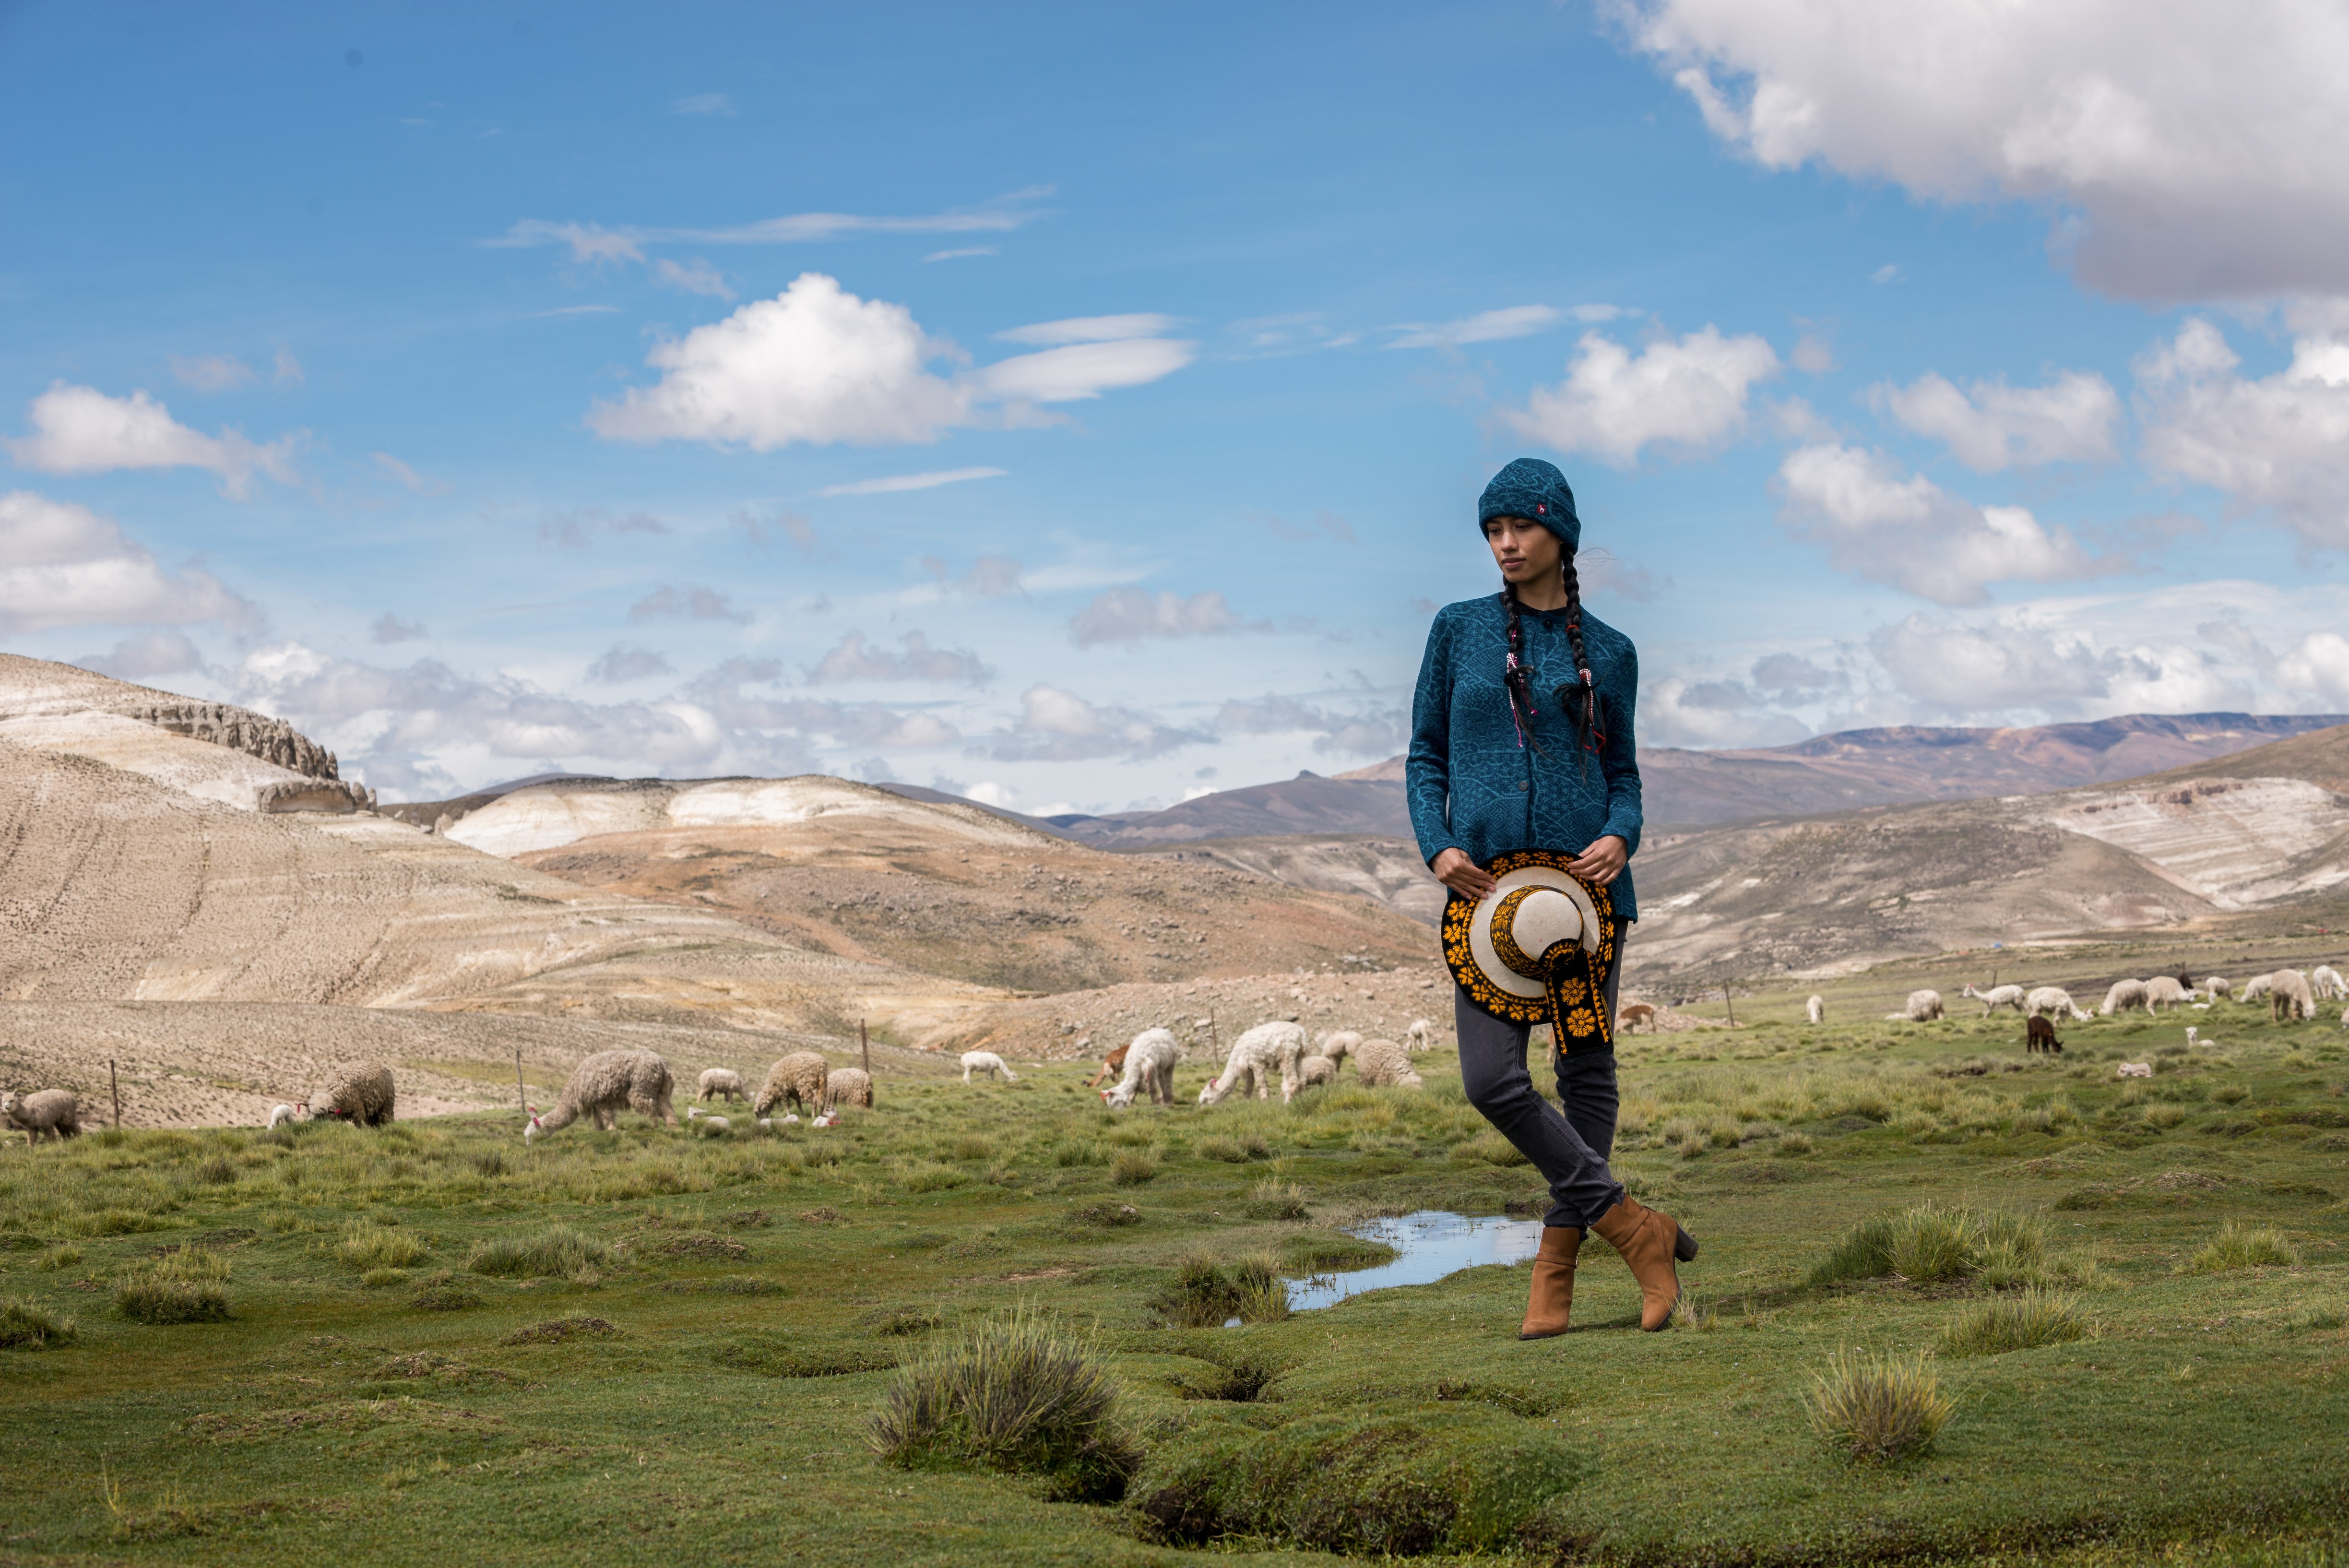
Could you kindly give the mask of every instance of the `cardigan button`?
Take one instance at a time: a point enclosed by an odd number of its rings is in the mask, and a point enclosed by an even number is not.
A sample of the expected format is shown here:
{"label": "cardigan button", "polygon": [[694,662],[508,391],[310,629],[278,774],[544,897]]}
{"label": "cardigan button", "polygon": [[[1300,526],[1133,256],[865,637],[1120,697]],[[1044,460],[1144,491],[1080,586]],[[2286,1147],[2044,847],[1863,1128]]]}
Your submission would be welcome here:
{"label": "cardigan button", "polygon": [[1521,781],[1520,787],[1521,792],[1529,792],[1530,788],[1530,780],[1526,781]]}

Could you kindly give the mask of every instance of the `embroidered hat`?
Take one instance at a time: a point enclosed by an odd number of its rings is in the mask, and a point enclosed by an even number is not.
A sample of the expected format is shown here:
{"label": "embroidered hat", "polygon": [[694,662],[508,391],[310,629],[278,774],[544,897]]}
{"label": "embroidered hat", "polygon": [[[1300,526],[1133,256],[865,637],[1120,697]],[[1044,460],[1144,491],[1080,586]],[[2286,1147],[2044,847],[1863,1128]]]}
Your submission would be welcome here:
{"label": "embroidered hat", "polygon": [[1587,881],[1567,869],[1572,857],[1548,851],[1528,850],[1502,855],[1485,867],[1498,883],[1493,894],[1473,902],[1454,895],[1446,907],[1442,933],[1446,964],[1475,1006],[1496,1017],[1519,1023],[1551,1023],[1558,1048],[1565,1053],[1613,1049],[1613,1023],[1605,1003],[1605,984],[1617,958],[1611,895],[1606,887]]}
{"label": "embroidered hat", "polygon": [[1553,464],[1539,459],[1520,458],[1510,462],[1489,483],[1479,500],[1478,526],[1498,515],[1522,516],[1549,529],[1562,541],[1568,554],[1578,551],[1580,527],[1572,492],[1561,472]]}

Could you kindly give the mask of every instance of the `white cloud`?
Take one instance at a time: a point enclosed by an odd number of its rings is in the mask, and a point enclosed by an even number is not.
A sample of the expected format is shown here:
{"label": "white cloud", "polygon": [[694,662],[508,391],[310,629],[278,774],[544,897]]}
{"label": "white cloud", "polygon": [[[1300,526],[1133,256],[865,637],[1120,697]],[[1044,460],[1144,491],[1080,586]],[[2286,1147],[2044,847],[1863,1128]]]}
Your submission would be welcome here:
{"label": "white cloud", "polygon": [[632,625],[657,618],[680,618],[695,620],[747,623],[751,618],[748,612],[735,609],[726,597],[706,587],[688,586],[684,590],[664,584],[631,607],[626,617]]}
{"label": "white cloud", "polygon": [[1147,715],[1121,708],[1098,706],[1074,694],[1040,683],[1023,692],[1021,718],[1009,729],[998,732],[991,742],[972,752],[1004,761],[1077,761],[1121,755],[1135,761],[1208,740],[1207,735],[1165,726]]}
{"label": "white cloud", "polygon": [[215,621],[245,629],[258,619],[253,607],[207,574],[191,567],[174,575],[160,567],[148,550],[126,537],[114,521],[87,508],[21,490],[0,494],[0,632],[21,633],[78,625],[182,626]]}
{"label": "white cloud", "polygon": [[1014,328],[994,334],[1000,340],[1040,346],[1054,346],[1154,337],[1166,333],[1177,324],[1174,317],[1154,312],[1059,319]]}
{"label": "white cloud", "polygon": [[2306,635],[2296,649],[2276,663],[2275,675],[2281,685],[2319,696],[2336,709],[2349,708],[2349,640],[2337,632],[2324,631]]}
{"label": "white cloud", "polygon": [[378,452],[371,454],[374,462],[410,491],[419,493],[435,493],[445,490],[447,486],[420,473],[409,464],[387,452]]}
{"label": "white cloud", "polygon": [[589,681],[600,684],[626,684],[672,673],[672,668],[665,655],[657,651],[631,645],[620,644],[613,647],[588,666],[585,676]]}
{"label": "white cloud", "polygon": [[278,383],[304,383],[307,379],[303,366],[288,347],[281,343],[275,347],[273,378]]}
{"label": "white cloud", "polygon": [[995,255],[999,254],[998,246],[972,246],[945,249],[926,254],[921,258],[923,262],[927,263]]}
{"label": "white cloud", "polygon": [[202,391],[217,391],[231,389],[252,381],[254,374],[251,367],[233,356],[222,355],[186,358],[171,356],[169,361],[173,376],[186,385]]}
{"label": "white cloud", "polygon": [[1651,444],[1685,453],[1702,452],[1738,434],[1746,423],[1748,397],[1754,383],[1778,373],[1778,357],[1758,335],[1726,337],[1711,326],[1679,339],[1659,338],[1636,357],[1600,333],[1585,334],[1562,384],[1535,389],[1526,409],[1504,415],[1509,426],[1563,452],[1587,452],[1617,466],[1630,466]]}
{"label": "white cloud", "polygon": [[680,98],[671,104],[671,112],[681,115],[712,117],[731,117],[736,111],[730,95],[721,92],[708,92]]}
{"label": "white cloud", "polygon": [[109,654],[85,656],[73,661],[82,667],[125,680],[139,681],[153,676],[207,669],[200,650],[182,631],[158,629],[124,639]]}
{"label": "white cloud", "polygon": [[1164,592],[1154,595],[1139,588],[1123,587],[1102,592],[1071,619],[1072,637],[1079,645],[1164,638],[1222,634],[1244,629],[1221,592],[1208,591],[1187,597]]}
{"label": "white cloud", "polygon": [[1466,344],[1517,338],[1547,330],[1566,318],[1566,313],[1548,306],[1533,305],[1493,309],[1444,324],[1407,324],[1393,329],[1402,334],[1386,346],[1391,348],[1453,348]]}
{"label": "white cloud", "polygon": [[519,220],[503,235],[485,243],[494,248],[525,248],[551,244],[565,245],[575,264],[643,263],[646,245],[673,243],[712,244],[781,244],[824,242],[860,234],[1010,232],[1044,214],[1031,202],[1050,193],[1046,187],[1014,192],[995,202],[939,213],[901,217],[829,213],[807,213],[715,228],[608,227],[593,222]]}
{"label": "white cloud", "polygon": [[2241,704],[2248,694],[2203,652],[2181,644],[2106,644],[2084,631],[2050,627],[2019,615],[1981,624],[1942,623],[1920,614],[1878,629],[1869,639],[1870,652],[1903,694],[1941,715],[1963,716],[2025,710],[2061,716],[2118,711],[2208,711]]}
{"label": "white cloud", "polygon": [[2010,388],[2002,380],[1977,381],[1963,391],[1939,374],[1928,374],[1905,389],[1884,384],[1871,389],[1871,397],[1896,422],[1914,432],[1944,441],[1960,462],[1979,472],[2064,462],[2109,462],[2116,456],[2113,433],[2122,410],[2116,391],[2101,375],[2073,370],[2039,388]]}
{"label": "white cloud", "polygon": [[242,500],[256,470],[284,483],[292,483],[292,436],[263,446],[229,429],[210,437],[175,421],[164,405],[141,389],[122,400],[59,380],[33,400],[28,409],[31,435],[2,441],[20,466],[48,473],[77,474],[130,469],[195,467],[218,474],[223,494]]}
{"label": "white cloud", "polygon": [[2113,567],[2086,555],[2064,529],[2046,529],[2023,507],[1976,505],[1941,489],[1921,475],[1907,475],[1886,455],[1830,443],[1801,446],[1784,460],[1778,474],[1789,531],[1824,544],[1835,566],[1870,580],[1887,582],[1945,606],[1985,602],[1988,584],[2006,581],[2047,581],[2092,575]]}
{"label": "white cloud", "polygon": [[988,397],[1045,403],[1090,400],[1106,389],[1148,384],[1184,368],[1195,358],[1195,343],[1154,337],[1081,343],[999,361],[974,373],[977,385]]}
{"label": "white cloud", "polygon": [[665,522],[641,510],[616,515],[598,506],[549,514],[542,521],[537,534],[541,541],[571,549],[585,548],[596,538],[637,535],[665,536],[672,531]]}
{"label": "white cloud", "polygon": [[1032,587],[1047,589],[1072,586],[1092,586],[1052,581],[1050,570],[1031,584],[1019,561],[1001,555],[980,555],[968,567],[957,575],[943,558],[926,555],[920,558],[919,566],[936,581],[939,589],[969,597],[983,598],[1007,597]]}
{"label": "white cloud", "polygon": [[818,493],[825,497],[864,495],[922,491],[953,483],[1005,476],[1007,470],[981,466],[889,476],[825,486]]}
{"label": "white cloud", "polygon": [[859,631],[851,630],[808,672],[811,684],[842,681],[931,681],[983,685],[994,675],[972,650],[932,648],[921,630],[907,631],[900,639],[904,650],[896,653],[867,641]]}
{"label": "white cloud", "polygon": [[2271,377],[2247,379],[2237,373],[2239,360],[2216,327],[2194,318],[2182,326],[2176,338],[2140,358],[2135,369],[2143,401],[2141,460],[2154,472],[2214,487],[2246,507],[2270,507],[2311,545],[2349,549],[2349,339],[2318,332],[2297,338],[2292,365]]}
{"label": "white cloud", "polygon": [[1408,742],[1407,714],[1398,709],[1372,709],[1349,713],[1337,712],[1298,699],[1270,695],[1257,701],[1226,701],[1213,723],[1220,735],[1312,734],[1316,753],[1352,756],[1390,756],[1402,750]]}
{"label": "white cloud", "polygon": [[2083,276],[2098,287],[2142,298],[2199,298],[2305,289],[2349,292],[2349,10],[2308,0],[2249,0],[2220,7],[2189,0],[2045,0],[2028,5],[1952,5],[1921,0],[1611,0],[1610,8],[1638,47],[1660,57],[1715,132],[1770,169],[1791,169],[1814,160],[1852,177],[1889,180],[1921,196],[1946,201],[2017,198],[2056,203]]}
{"label": "white cloud", "polygon": [[654,275],[664,284],[685,292],[730,300],[735,297],[734,290],[728,285],[723,275],[713,265],[699,256],[682,263],[664,257],[653,262]]}
{"label": "white cloud", "polygon": [[1735,682],[1717,680],[1692,680],[1678,673],[1643,682],[1639,701],[1640,741],[1647,744],[1711,747],[1771,746],[1807,738],[1810,727]]}
{"label": "white cloud", "polygon": [[1832,345],[1820,334],[1806,331],[1799,338],[1787,358],[1795,369],[1809,374],[1818,374],[1836,369],[1837,363]]}
{"label": "white cloud", "polygon": [[379,645],[390,645],[405,641],[423,639],[429,636],[428,628],[421,622],[403,621],[394,612],[386,611],[370,627],[370,640]]}

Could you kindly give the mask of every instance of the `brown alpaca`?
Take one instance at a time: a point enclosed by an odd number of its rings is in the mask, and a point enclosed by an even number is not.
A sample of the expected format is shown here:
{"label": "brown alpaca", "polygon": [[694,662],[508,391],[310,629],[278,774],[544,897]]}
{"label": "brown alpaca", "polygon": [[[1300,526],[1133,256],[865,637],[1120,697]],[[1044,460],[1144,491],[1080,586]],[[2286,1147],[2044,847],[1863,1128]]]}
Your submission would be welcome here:
{"label": "brown alpaca", "polygon": [[1619,1029],[1629,1031],[1644,1023],[1648,1027],[1648,1032],[1655,1033],[1656,1010],[1651,1004],[1635,1003],[1625,1004],[1619,1012]]}
{"label": "brown alpaca", "polygon": [[1089,1081],[1087,1087],[1096,1089],[1108,1079],[1122,1073],[1131,1047],[1131,1043],[1117,1048],[1103,1058],[1101,1070],[1094,1078]]}
{"label": "brown alpaca", "polygon": [[2034,1015],[2027,1020],[2026,1053],[2045,1051],[2060,1054],[2063,1047],[2051,1021],[2045,1017]]}

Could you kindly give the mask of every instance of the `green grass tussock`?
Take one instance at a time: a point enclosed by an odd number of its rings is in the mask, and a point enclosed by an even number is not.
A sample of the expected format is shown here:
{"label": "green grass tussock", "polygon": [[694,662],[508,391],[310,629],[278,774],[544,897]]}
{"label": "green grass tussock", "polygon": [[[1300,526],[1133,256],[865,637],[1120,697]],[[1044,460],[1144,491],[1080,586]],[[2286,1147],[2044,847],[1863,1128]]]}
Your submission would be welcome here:
{"label": "green grass tussock", "polygon": [[2181,1272],[2196,1274],[2206,1274],[2263,1267],[2290,1267],[2299,1264],[2301,1257],[2279,1230],[2272,1227],[2246,1226],[2230,1220],[2224,1224],[2215,1238],[2189,1258]]}
{"label": "green grass tussock", "polygon": [[422,1261],[429,1254],[425,1243],[409,1231],[387,1228],[368,1220],[354,1225],[335,1250],[340,1261],[363,1270],[395,1269],[409,1267]]}
{"label": "green grass tussock", "polygon": [[1936,1283],[1977,1277],[1996,1287],[2027,1282],[2044,1262],[2044,1227],[2034,1218],[2007,1213],[1979,1214],[1967,1209],[1927,1204],[1868,1219],[1854,1227],[1808,1272],[1810,1284],[1823,1285],[1894,1276],[1912,1283]]}
{"label": "green grass tussock", "polygon": [[610,1248],[603,1241],[570,1226],[554,1226],[533,1236],[494,1238],[476,1247],[466,1266],[472,1272],[488,1276],[557,1278],[574,1276],[610,1259]]}
{"label": "green grass tussock", "polygon": [[1066,1336],[1034,1312],[1024,1310],[978,1325],[901,1371],[867,1424],[868,1443],[888,1462],[906,1468],[956,1465],[1048,1478],[1058,1496],[1097,1500],[1121,1497],[1142,1456],[1140,1446],[1117,1422],[1119,1389],[1094,1345]]}
{"label": "green grass tussock", "polygon": [[229,1262],[215,1252],[181,1249],[152,1261],[134,1264],[121,1275],[114,1294],[115,1308],[125,1319],[157,1325],[226,1320],[231,1315],[225,1285],[233,1273]]}
{"label": "green grass tussock", "polygon": [[1857,1463],[1886,1463],[1927,1451],[1955,1413],[1955,1402],[1942,1391],[1927,1357],[1843,1352],[1831,1358],[1825,1369],[1815,1373],[1806,1401],[1813,1432]]}
{"label": "green grass tussock", "polygon": [[1940,1345],[1942,1354],[1957,1357],[1993,1355],[2089,1338],[2096,1332],[2073,1295],[2061,1292],[2033,1290],[1974,1304],[1943,1329]]}
{"label": "green grass tussock", "polygon": [[36,1303],[18,1298],[0,1299],[0,1349],[42,1349],[71,1340],[75,1334],[74,1322]]}

